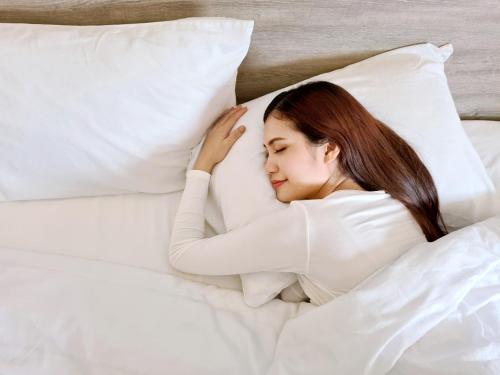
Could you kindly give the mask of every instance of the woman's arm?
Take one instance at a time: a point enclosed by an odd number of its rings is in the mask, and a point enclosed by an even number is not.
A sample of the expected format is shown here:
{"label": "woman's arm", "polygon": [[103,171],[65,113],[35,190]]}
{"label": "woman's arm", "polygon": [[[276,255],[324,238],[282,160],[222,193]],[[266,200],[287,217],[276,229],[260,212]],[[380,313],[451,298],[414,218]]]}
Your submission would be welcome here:
{"label": "woman's arm", "polygon": [[310,254],[306,213],[304,207],[296,202],[292,202],[286,209],[280,209],[232,231],[205,239],[204,226],[204,211],[211,174],[205,171],[193,169],[187,172],[186,185],[177,212],[173,227],[169,251],[169,259],[172,266],[181,271],[195,274],[214,275],[229,275],[263,271],[288,272],[307,274],[309,270],[309,260]]}

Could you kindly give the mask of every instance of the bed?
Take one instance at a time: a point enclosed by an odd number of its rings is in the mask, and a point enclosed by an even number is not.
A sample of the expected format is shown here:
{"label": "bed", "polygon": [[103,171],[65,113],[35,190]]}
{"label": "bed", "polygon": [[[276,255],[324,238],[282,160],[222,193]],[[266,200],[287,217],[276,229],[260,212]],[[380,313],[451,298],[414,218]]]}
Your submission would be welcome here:
{"label": "bed", "polygon": [[[304,374],[498,374],[500,370],[500,216],[495,216],[453,232],[437,245],[429,245],[409,253],[371,278],[364,286],[321,308],[306,302],[288,302],[276,298],[257,308],[248,306],[243,299],[240,277],[191,275],[177,271],[169,265],[167,251],[173,220],[183,191],[160,194],[141,193],[88,197],[0,202],[0,374],[8,374]],[[401,46],[428,41],[438,45],[453,42],[455,52],[445,68],[461,124],[500,193],[500,117],[499,24],[500,10],[495,1],[465,2],[378,2],[366,6],[359,2],[335,1],[280,2],[231,2],[113,1],[0,1],[0,23],[29,23],[75,25],[97,25],[151,22],[189,17],[220,16],[256,20],[250,49],[239,70],[236,85],[237,103],[242,103],[279,88]]]}

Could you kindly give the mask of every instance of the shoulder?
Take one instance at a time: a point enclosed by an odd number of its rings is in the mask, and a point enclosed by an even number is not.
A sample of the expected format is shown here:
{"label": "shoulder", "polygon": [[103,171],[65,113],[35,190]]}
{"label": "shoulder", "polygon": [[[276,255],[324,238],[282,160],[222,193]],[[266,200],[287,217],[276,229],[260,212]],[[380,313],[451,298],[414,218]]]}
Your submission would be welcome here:
{"label": "shoulder", "polygon": [[343,190],[339,190],[322,199],[296,201],[296,205],[302,207],[310,219],[316,222],[319,222],[327,220],[331,223],[333,221],[342,223],[344,227],[348,224],[358,224],[367,223],[368,221],[387,224],[396,222],[399,220],[413,222],[414,220],[409,211],[402,203],[383,190],[375,191]]}
{"label": "shoulder", "polygon": [[340,256],[342,249],[346,249],[347,253],[352,252],[354,248],[363,249],[403,248],[409,244],[420,241],[424,238],[420,227],[408,209],[399,201],[384,191],[366,192],[340,191],[335,194],[320,200],[301,201],[300,203],[306,210],[310,226],[311,240],[311,246],[321,248],[333,238],[337,255]]}
{"label": "shoulder", "polygon": [[389,194],[382,190],[376,191],[346,190],[339,190],[321,199],[300,200],[291,202],[295,205],[301,208],[310,214],[313,213],[330,212],[331,214],[343,212],[358,211],[374,207],[389,206],[399,206],[400,202],[392,198]]}

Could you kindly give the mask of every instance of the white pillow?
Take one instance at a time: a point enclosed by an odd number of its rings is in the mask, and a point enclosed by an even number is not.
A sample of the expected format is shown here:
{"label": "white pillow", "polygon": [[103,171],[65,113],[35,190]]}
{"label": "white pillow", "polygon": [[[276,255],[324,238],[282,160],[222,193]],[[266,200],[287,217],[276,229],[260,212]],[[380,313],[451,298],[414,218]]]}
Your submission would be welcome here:
{"label": "white pillow", "polygon": [[137,192],[164,193],[182,190],[185,184],[185,173],[191,151],[209,126],[224,110],[235,104],[235,84],[238,67],[248,52],[254,21],[215,17],[193,17],[174,21],[98,26],[74,26],[27,24],[0,24],[0,82],[0,201],[57,198],[117,194]]}
{"label": "white pillow", "polygon": [[500,215],[500,121],[484,120],[463,120],[461,123],[471,142],[478,153],[497,191],[497,198],[495,206],[495,212]]}
{"label": "white pillow", "polygon": [[[406,140],[420,156],[432,175],[438,191],[444,220],[450,227],[461,227],[483,219],[492,215],[489,204],[494,197],[495,189],[480,159],[463,130],[449,89],[444,71],[444,63],[454,51],[450,43],[440,48],[430,43],[425,43],[392,50],[337,70],[319,75],[252,100],[244,104],[249,109],[234,126],[246,125],[247,129],[222,162],[214,167],[210,184],[210,199],[216,200],[212,204],[219,207],[227,230],[232,230],[287,204],[278,201],[264,169],[265,151],[263,147],[263,113],[270,101],[279,93],[307,82],[324,80],[342,86],[361,102],[374,116],[384,122]],[[252,290],[258,291],[258,295],[272,296],[277,294],[289,275],[273,276],[274,282],[269,283],[270,275],[266,272],[241,275],[246,298],[255,302]],[[203,138],[192,156],[188,169],[192,168],[202,144]],[[267,295],[261,291],[264,287],[268,290]]]}

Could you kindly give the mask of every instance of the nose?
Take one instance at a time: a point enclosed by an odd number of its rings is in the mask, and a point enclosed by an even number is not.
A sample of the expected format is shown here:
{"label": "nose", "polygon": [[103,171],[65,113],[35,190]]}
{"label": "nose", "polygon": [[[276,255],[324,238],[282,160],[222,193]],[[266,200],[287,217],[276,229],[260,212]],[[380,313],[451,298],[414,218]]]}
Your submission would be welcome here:
{"label": "nose", "polygon": [[265,166],[265,170],[267,174],[275,173],[278,169],[277,170],[277,165],[273,162],[271,161],[269,157],[266,159]]}

